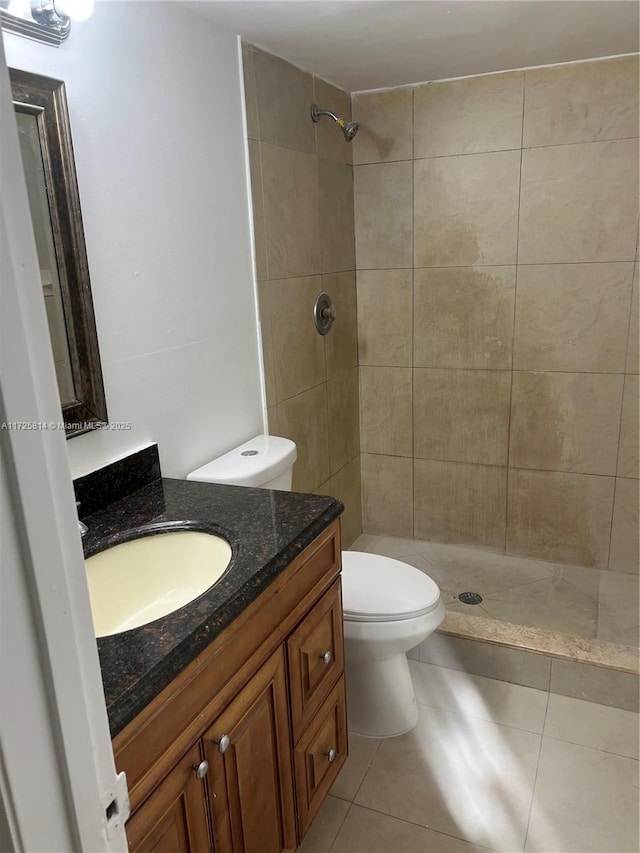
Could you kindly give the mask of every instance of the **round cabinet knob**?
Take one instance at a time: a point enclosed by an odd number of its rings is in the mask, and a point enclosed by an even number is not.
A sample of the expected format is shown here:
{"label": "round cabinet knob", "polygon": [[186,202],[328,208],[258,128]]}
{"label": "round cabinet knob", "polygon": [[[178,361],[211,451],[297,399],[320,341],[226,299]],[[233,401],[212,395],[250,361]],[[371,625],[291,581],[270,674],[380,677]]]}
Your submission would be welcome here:
{"label": "round cabinet knob", "polygon": [[230,744],[230,739],[228,735],[224,735],[216,741],[220,753],[224,753],[228,748]]}
{"label": "round cabinet knob", "polygon": [[206,760],[198,764],[193,766],[194,771],[195,769],[196,777],[201,780],[207,775],[208,769],[208,763]]}
{"label": "round cabinet knob", "polygon": [[331,748],[326,754],[328,758],[329,763],[331,763],[336,759],[337,755],[337,753],[335,749]]}
{"label": "round cabinet knob", "polygon": [[327,651],[321,655],[322,661],[323,659],[324,664],[328,665],[332,663],[333,659],[333,655],[332,655],[331,651]]}

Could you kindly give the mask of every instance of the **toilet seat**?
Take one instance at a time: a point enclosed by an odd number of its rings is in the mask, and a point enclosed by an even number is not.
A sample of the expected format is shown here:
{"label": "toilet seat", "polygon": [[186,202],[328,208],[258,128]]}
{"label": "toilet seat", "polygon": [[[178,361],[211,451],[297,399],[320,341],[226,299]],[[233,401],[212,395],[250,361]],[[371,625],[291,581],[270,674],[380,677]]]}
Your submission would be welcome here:
{"label": "toilet seat", "polygon": [[422,616],[437,608],[440,602],[440,592],[436,583],[427,575],[418,569],[399,560],[370,553],[347,551],[342,554],[343,613],[345,621],[356,622],[386,622],[407,620]]}

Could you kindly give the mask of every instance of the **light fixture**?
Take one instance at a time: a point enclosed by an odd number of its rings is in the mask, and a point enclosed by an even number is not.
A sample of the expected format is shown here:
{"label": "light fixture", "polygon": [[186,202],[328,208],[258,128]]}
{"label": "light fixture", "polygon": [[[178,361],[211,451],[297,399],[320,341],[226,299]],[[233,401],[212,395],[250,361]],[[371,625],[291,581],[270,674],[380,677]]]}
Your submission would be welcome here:
{"label": "light fixture", "polygon": [[68,38],[72,20],[77,21],[86,20],[93,11],[93,0],[30,0],[0,0],[0,17],[3,30],[53,46],[58,47]]}

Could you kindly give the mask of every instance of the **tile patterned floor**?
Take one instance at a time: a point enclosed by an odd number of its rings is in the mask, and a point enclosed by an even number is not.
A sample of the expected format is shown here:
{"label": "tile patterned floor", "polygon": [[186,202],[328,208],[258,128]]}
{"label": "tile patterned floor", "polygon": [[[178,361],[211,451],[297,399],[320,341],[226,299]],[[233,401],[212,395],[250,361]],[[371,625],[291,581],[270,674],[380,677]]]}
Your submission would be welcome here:
{"label": "tile patterned floor", "polygon": [[413,731],[401,737],[379,741],[350,736],[350,756],[300,849],[301,853],[472,853],[483,850],[535,853],[638,853],[638,714],[423,663],[411,663],[420,712],[419,723]]}
{"label": "tile patterned floor", "polygon": [[[428,573],[439,584],[447,609],[488,618],[634,646],[638,647],[640,629],[639,576],[550,563],[540,560],[501,555],[478,549],[436,544],[422,541],[362,534],[352,546],[352,550],[367,551],[401,559]],[[480,605],[465,605],[456,598],[463,591],[479,592],[484,599]]]}

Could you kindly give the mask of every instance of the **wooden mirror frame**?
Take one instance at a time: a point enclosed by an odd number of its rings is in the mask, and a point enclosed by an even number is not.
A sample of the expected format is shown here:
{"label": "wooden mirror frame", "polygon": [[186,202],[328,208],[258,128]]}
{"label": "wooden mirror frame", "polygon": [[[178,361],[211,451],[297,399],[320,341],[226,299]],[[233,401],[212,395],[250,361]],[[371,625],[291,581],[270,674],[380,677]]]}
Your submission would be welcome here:
{"label": "wooden mirror frame", "polygon": [[15,110],[35,116],[40,141],[55,255],[63,305],[75,399],[61,408],[67,438],[98,428],[107,422],[107,412],[81,211],[64,82],[16,69],[9,69]]}

